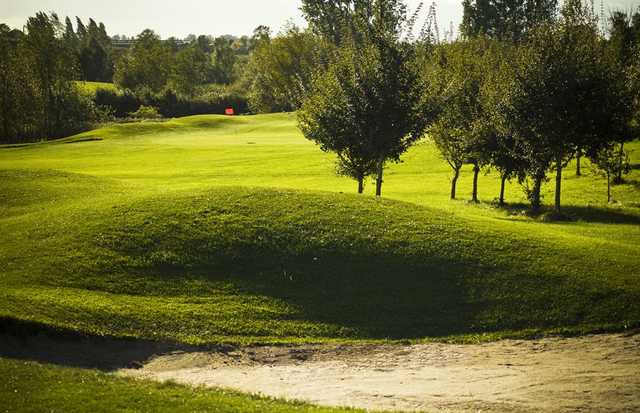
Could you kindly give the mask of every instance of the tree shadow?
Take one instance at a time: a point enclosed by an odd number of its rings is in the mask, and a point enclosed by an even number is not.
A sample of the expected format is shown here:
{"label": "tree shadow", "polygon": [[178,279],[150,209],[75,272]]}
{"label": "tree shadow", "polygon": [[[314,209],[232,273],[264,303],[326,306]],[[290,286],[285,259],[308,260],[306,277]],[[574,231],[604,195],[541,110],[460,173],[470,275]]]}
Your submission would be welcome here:
{"label": "tree shadow", "polygon": [[[593,223],[616,224],[640,224],[640,214],[635,214],[631,212],[611,207],[585,206],[567,205],[562,207],[561,219],[538,219],[554,213],[553,208],[546,206],[542,208],[536,213],[532,212],[529,205],[522,203],[515,203],[502,205],[492,204],[496,209],[504,211],[508,216],[508,218],[497,218],[504,220],[515,221],[514,217],[526,217],[536,219],[536,222],[563,223],[570,223],[578,221]],[[635,184],[640,185],[640,181]]]}
{"label": "tree shadow", "polygon": [[576,220],[585,222],[609,224],[627,224],[640,225],[640,214],[635,214],[618,209],[604,207],[582,206],[565,206],[563,209],[563,213]]}

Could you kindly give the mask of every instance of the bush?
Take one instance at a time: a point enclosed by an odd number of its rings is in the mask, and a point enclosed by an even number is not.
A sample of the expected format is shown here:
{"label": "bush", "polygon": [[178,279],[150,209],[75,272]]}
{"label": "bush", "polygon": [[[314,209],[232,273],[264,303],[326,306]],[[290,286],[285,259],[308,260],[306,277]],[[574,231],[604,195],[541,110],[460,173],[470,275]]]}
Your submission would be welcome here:
{"label": "bush", "polygon": [[141,105],[138,110],[129,114],[129,117],[137,119],[159,119],[163,116],[158,112],[158,109],[154,107]]}
{"label": "bush", "polygon": [[135,93],[129,90],[118,92],[110,90],[97,90],[94,100],[97,107],[111,107],[113,115],[117,118],[126,118],[132,113],[137,111],[141,106],[148,106],[156,108],[161,116],[168,118],[205,114],[224,114],[226,108],[233,107],[235,112],[239,114],[248,113],[249,109],[247,99],[242,93],[222,88],[207,87],[203,89],[197,97],[189,98],[179,95],[170,89],[160,93],[154,93],[150,90],[140,90]]}

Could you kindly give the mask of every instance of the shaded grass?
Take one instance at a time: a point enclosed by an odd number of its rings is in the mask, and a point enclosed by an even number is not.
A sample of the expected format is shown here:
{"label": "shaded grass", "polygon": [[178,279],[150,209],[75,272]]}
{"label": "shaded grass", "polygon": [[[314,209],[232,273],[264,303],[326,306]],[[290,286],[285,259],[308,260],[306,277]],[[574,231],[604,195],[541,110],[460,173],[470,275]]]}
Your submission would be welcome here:
{"label": "shaded grass", "polygon": [[170,383],[156,383],[120,378],[91,370],[58,367],[29,362],[0,359],[0,399],[2,403],[0,411],[5,412],[100,412],[272,412],[351,412],[356,410],[344,409],[321,408],[305,404],[244,395],[231,391],[192,388]]}

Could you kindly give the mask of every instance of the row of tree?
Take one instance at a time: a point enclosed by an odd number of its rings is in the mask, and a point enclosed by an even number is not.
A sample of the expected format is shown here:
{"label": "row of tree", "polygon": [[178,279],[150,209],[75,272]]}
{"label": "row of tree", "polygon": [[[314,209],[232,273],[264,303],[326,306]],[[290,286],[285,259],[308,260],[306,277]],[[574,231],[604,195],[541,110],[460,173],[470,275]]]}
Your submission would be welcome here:
{"label": "row of tree", "polygon": [[[318,69],[310,75],[299,113],[299,124],[305,136],[338,155],[338,170],[357,180],[360,193],[367,176],[376,176],[376,195],[381,196],[384,164],[398,160],[409,147],[426,135],[433,139],[453,170],[451,196],[455,199],[457,178],[463,165],[472,164],[474,168],[473,200],[478,201],[478,175],[484,169],[495,169],[500,173],[502,184],[499,202],[504,203],[505,183],[516,177],[522,185],[535,211],[541,207],[541,188],[551,171],[556,176],[555,210],[560,212],[563,171],[572,159],[587,155],[610,176],[622,172],[624,161],[623,143],[638,136],[640,86],[637,82],[640,59],[639,38],[633,34],[638,16],[622,19],[622,14],[613,14],[612,36],[607,40],[600,32],[593,10],[579,0],[566,0],[558,13],[555,0],[515,2],[519,7],[511,7],[508,1],[465,2],[465,19],[462,27],[463,39],[449,44],[433,44],[425,32],[416,42],[411,35],[416,19],[401,0],[379,0],[364,2],[345,0],[329,4],[320,0],[304,0],[303,9],[323,51],[315,56]],[[481,12],[487,3],[494,7],[492,14]]]}
{"label": "row of tree", "polygon": [[175,39],[163,40],[151,30],[146,30],[137,36],[131,48],[124,52],[115,64],[114,83],[123,89],[137,90],[145,88],[158,92],[169,89],[188,96],[194,96],[204,84],[229,84],[240,78],[248,57],[244,53],[244,49],[252,50],[253,39],[246,44],[238,44],[234,39],[224,36],[212,38],[203,35],[188,43],[177,43]]}
{"label": "row of tree", "polygon": [[[213,110],[221,114],[228,105],[233,105],[238,112],[247,112],[247,100],[245,94],[224,86],[240,78],[257,42],[269,38],[269,30],[261,25],[253,37],[205,36],[193,37],[187,42],[171,39],[163,41],[152,30],[146,30],[137,37],[129,48],[115,48],[105,26],[91,18],[86,25],[77,17],[74,25],[69,17],[62,21],[55,13],[49,14],[41,12],[30,18],[22,31],[0,24],[0,142],[9,142],[56,138],[77,132],[90,126],[94,121],[109,119],[112,115],[127,116],[141,105],[158,104],[157,109],[165,116],[197,114]],[[108,82],[114,81],[121,91],[98,93],[92,97],[79,89],[77,80]]]}

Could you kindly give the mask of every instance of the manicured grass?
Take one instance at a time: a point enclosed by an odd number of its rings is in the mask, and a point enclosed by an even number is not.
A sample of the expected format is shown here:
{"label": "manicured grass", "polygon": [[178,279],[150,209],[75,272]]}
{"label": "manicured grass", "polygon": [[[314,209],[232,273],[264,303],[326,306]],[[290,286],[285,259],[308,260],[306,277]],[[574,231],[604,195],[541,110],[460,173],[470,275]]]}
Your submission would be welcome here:
{"label": "manicured grass", "polygon": [[[515,183],[508,190],[509,210],[448,200],[448,168],[428,141],[411,150],[403,164],[391,166],[384,185],[385,199],[354,195],[355,183],[335,176],[332,158],[301,137],[292,114],[245,117],[198,116],[164,122],[117,125],[48,144],[0,148],[0,277],[0,316],[93,334],[175,340],[190,343],[248,343],[443,338],[473,339],[545,331],[581,332],[602,329],[620,330],[640,325],[640,180],[638,144],[632,145],[634,170],[627,185],[615,187],[616,205],[606,206],[606,182],[589,171],[579,179],[567,170],[564,200],[573,223],[545,223],[522,214],[523,195]],[[491,174],[481,177],[480,195],[490,201],[498,191],[498,180]],[[470,188],[470,171],[466,170],[458,192]]]}
{"label": "manicured grass", "polygon": [[0,412],[148,412],[271,412],[275,413],[302,412],[332,413],[337,412],[356,412],[351,410],[314,407],[310,405],[244,395],[230,391],[190,388],[169,383],[162,384],[118,378],[110,375],[91,370],[64,368],[28,362],[0,359]]}

